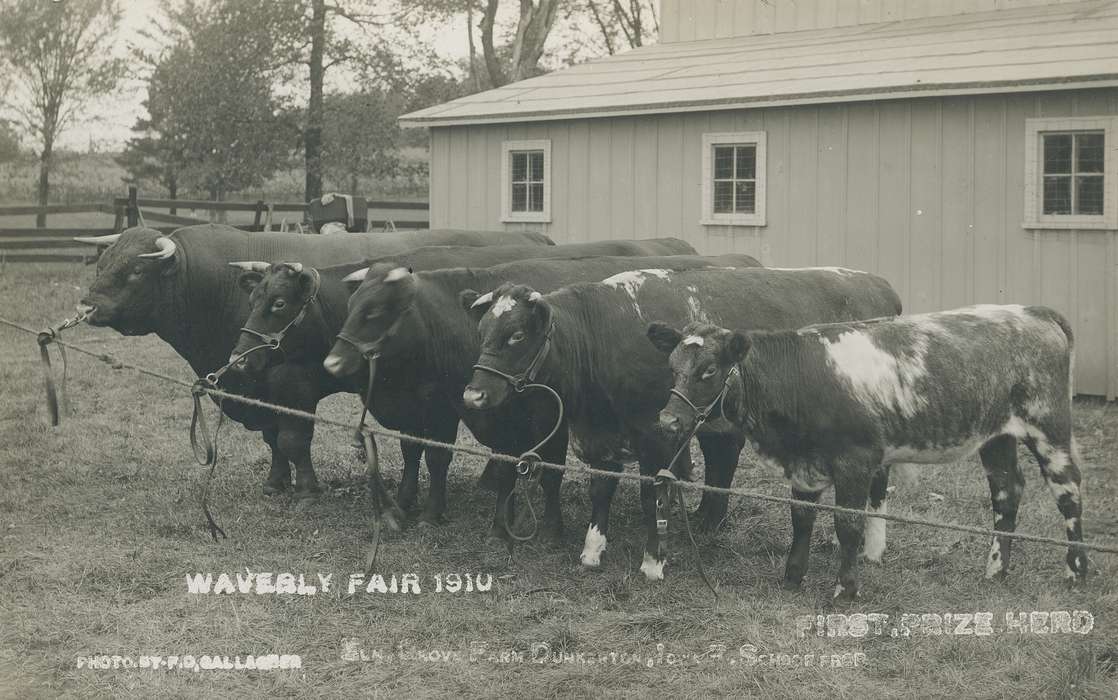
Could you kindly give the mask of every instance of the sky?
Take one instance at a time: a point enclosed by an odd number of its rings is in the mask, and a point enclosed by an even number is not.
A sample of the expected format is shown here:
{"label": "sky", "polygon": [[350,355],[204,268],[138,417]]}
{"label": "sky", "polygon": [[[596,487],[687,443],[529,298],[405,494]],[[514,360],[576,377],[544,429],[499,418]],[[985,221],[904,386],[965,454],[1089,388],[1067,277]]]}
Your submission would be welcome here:
{"label": "sky", "polygon": [[[146,86],[142,81],[130,80],[124,83],[115,95],[91,103],[85,111],[85,119],[69,128],[60,138],[60,145],[65,148],[83,151],[94,149],[100,151],[119,149],[131,135],[130,128],[144,112],[142,102],[146,95]],[[140,32],[150,27],[153,21],[160,17],[160,0],[120,0],[123,14],[120,36],[114,48],[114,54],[125,57],[130,44],[147,46]],[[447,58],[458,59],[468,55],[467,37],[463,27],[430,26],[425,28],[424,32],[439,54]]]}

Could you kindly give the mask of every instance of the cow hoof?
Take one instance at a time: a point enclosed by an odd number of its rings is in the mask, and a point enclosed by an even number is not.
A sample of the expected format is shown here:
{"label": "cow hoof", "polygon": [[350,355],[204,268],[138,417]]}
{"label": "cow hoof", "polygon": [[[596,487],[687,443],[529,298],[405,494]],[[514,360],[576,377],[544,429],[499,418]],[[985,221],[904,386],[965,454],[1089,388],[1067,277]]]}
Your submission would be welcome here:
{"label": "cow hoof", "polygon": [[837,583],[832,598],[832,603],[851,602],[856,601],[860,599],[860,591],[856,588],[846,588],[841,583]]}
{"label": "cow hoof", "polygon": [[562,523],[558,524],[545,524],[540,529],[540,538],[548,542],[557,543],[562,542],[564,538],[564,529]]}
{"label": "cow hoof", "polygon": [[640,569],[645,576],[647,580],[654,581],[663,580],[664,576],[663,570],[665,564],[665,560],[657,560],[647,553],[645,553]]}
{"label": "cow hoof", "polygon": [[503,546],[507,545],[511,540],[504,528],[494,525],[490,529],[485,538],[484,542],[487,547]]}
{"label": "cow hoof", "polygon": [[297,488],[293,495],[293,499],[298,502],[306,501],[309,502],[316,500],[322,490],[316,485],[308,488]]}
{"label": "cow hoof", "polygon": [[280,495],[287,491],[287,484],[281,483],[266,482],[262,488],[263,495],[268,496]]}
{"label": "cow hoof", "polygon": [[438,527],[448,523],[448,519],[441,513],[431,513],[426,511],[421,514],[417,522],[417,527]]}
{"label": "cow hoof", "polygon": [[783,590],[791,592],[798,592],[802,590],[802,579],[785,578],[783,582]]}

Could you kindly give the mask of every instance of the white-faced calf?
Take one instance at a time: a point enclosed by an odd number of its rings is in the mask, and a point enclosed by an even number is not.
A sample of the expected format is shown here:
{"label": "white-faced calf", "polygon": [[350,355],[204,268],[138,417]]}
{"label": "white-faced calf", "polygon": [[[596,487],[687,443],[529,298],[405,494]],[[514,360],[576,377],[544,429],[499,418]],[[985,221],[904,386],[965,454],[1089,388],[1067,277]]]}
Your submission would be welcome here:
{"label": "white-faced calf", "polygon": [[[989,482],[996,531],[1013,532],[1025,481],[1017,462],[1017,440],[1022,440],[1036,458],[1064,519],[1067,539],[1066,576],[1083,580],[1087,573],[1087,555],[1074,544],[1082,540],[1080,476],[1072,434],[1071,396],[1073,360],[1071,331],[1065,319],[1049,308],[988,305],[907,317],[811,326],[795,331],[737,333],[710,324],[692,323],[681,332],[658,322],[648,327],[650,341],[670,356],[675,392],[659,417],[664,430],[682,435],[695,423],[694,406],[708,405],[724,391],[722,412],[757,448],[759,456],[781,466],[796,499],[814,503],[826,487],[834,485],[836,505],[883,511],[885,494],[870,494],[873,477],[893,463],[948,463],[979,453]],[[836,528],[841,548],[841,565],[834,597],[858,596],[857,557],[863,538],[863,517],[835,513]],[[815,509],[792,507],[793,539],[786,566],[785,585],[797,589],[805,573]],[[986,577],[1003,576],[1008,568],[1011,539],[995,536],[987,560]],[[866,554],[879,556],[884,547],[884,520],[872,519],[866,533]]]}

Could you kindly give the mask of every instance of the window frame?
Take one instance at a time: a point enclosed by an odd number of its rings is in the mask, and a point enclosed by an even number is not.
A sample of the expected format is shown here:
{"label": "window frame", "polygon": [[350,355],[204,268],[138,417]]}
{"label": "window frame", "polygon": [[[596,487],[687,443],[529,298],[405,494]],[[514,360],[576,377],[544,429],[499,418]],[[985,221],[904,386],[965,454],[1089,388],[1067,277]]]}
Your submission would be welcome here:
{"label": "window frame", "polygon": [[[1021,226],[1026,229],[1118,229],[1118,142],[1118,117],[1061,117],[1057,118],[1031,118],[1026,120],[1025,151],[1025,164],[1024,221]],[[1043,214],[1043,199],[1043,136],[1048,133],[1063,134],[1075,134],[1081,132],[1102,132],[1104,136],[1103,197],[1103,213],[1098,215],[1066,214]],[[1076,184],[1073,177],[1072,188]]]}
{"label": "window frame", "polygon": [[[767,135],[766,131],[752,131],[750,132],[731,132],[703,133],[702,138],[702,181],[701,224],[706,225],[762,227],[766,225]],[[730,145],[750,145],[755,147],[755,178],[754,213],[715,213],[714,208],[714,147]]]}
{"label": "window frame", "polygon": [[[502,214],[501,221],[505,223],[530,222],[539,223],[551,223],[551,139],[533,139],[531,140],[510,140],[502,142],[501,155],[501,189]],[[543,211],[528,211],[518,212],[512,210],[512,174],[511,161],[512,153],[523,151],[543,151]]]}

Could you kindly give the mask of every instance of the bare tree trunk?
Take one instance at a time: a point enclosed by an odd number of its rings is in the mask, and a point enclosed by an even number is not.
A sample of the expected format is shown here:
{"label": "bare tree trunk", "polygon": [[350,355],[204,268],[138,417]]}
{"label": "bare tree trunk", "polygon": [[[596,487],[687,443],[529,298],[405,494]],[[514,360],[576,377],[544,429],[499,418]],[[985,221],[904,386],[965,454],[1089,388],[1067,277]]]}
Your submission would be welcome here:
{"label": "bare tree trunk", "polygon": [[480,25],[482,48],[489,80],[489,87],[494,88],[499,87],[509,82],[496,51],[493,38],[495,21],[499,0],[487,0]]}
{"label": "bare tree trunk", "polygon": [[513,80],[520,80],[531,76],[535,71],[542,56],[547,37],[554,23],[558,9],[558,0],[520,0],[521,11],[513,51]]}
{"label": "bare tree trunk", "polygon": [[599,28],[605,42],[608,53],[611,55],[615,55],[615,49],[613,41],[612,33],[601,14],[600,10],[595,0],[587,0],[587,4],[595,21]]}
{"label": "bare tree trunk", "polygon": [[[173,200],[177,199],[178,182],[176,177],[172,176],[167,181],[168,189],[169,199]],[[173,206],[169,210],[170,215],[177,215],[177,208]]]}
{"label": "bare tree trunk", "polygon": [[[48,206],[49,194],[49,176],[53,147],[52,139],[46,139],[40,155],[40,169],[38,187],[38,206],[43,207]],[[39,212],[36,216],[36,228],[43,228],[46,226],[47,216],[45,212]]]}
{"label": "bare tree trunk", "polygon": [[304,134],[305,168],[305,201],[320,197],[322,193],[322,157],[321,153],[323,122],[324,51],[326,6],[324,0],[312,0],[312,17],[310,26],[311,44],[309,63],[309,76],[310,92],[308,104],[307,121]]}
{"label": "bare tree trunk", "polygon": [[467,28],[469,51],[469,68],[472,87],[475,92],[479,92],[481,88],[477,67],[477,54],[474,36],[473,17],[473,4],[467,6]]}

